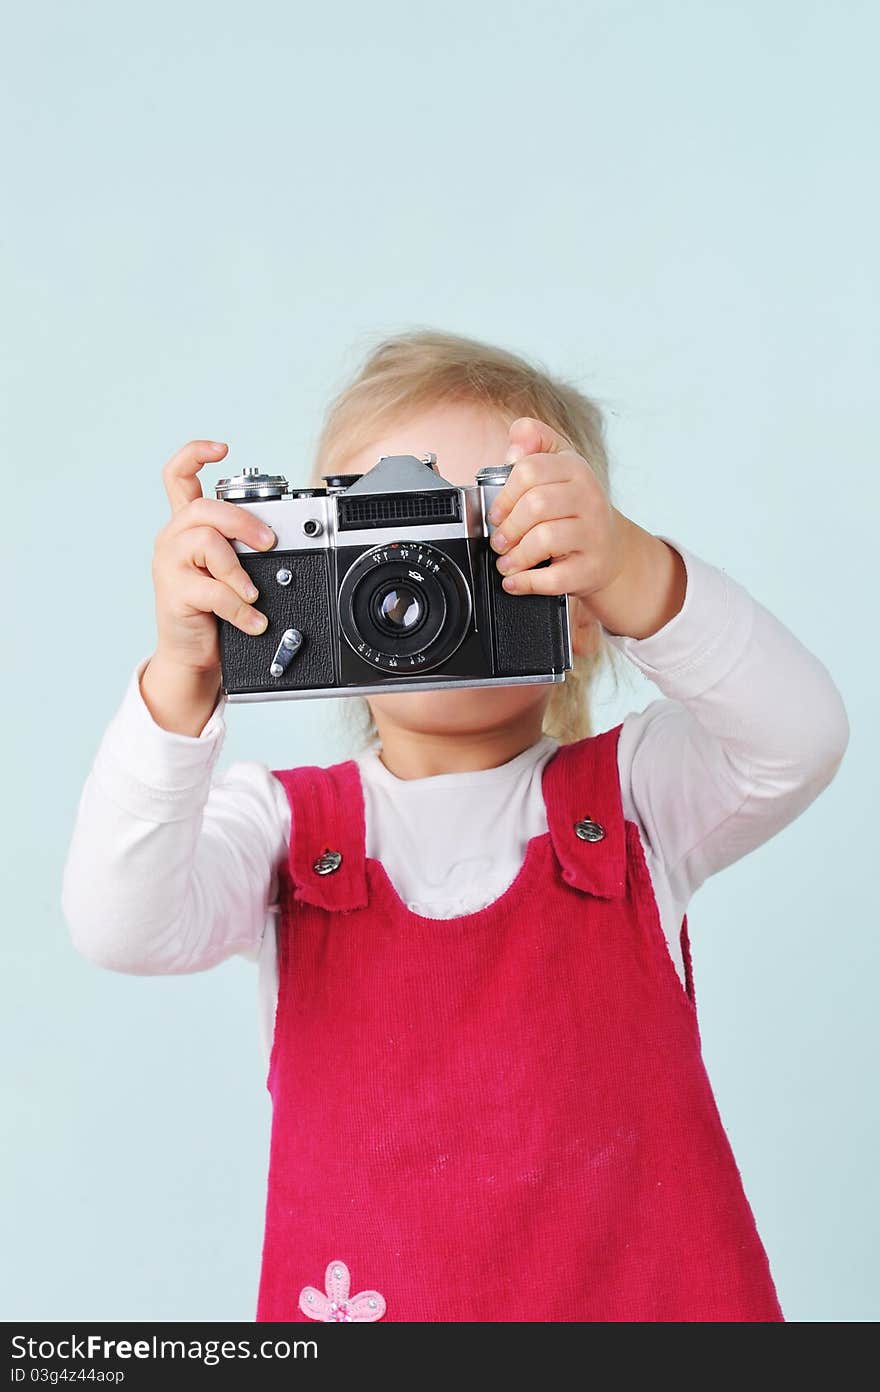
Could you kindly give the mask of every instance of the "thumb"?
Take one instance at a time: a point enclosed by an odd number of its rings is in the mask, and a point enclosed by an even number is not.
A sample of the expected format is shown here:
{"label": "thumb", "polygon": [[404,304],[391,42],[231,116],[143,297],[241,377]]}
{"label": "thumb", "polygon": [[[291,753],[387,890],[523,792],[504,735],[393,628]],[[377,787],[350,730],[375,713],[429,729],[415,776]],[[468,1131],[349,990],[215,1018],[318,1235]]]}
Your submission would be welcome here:
{"label": "thumb", "polygon": [[526,455],[542,453],[558,453],[572,449],[570,442],[564,437],[545,423],[535,418],[521,417],[513,421],[509,428],[509,444],[505,459],[506,464],[512,464]]}

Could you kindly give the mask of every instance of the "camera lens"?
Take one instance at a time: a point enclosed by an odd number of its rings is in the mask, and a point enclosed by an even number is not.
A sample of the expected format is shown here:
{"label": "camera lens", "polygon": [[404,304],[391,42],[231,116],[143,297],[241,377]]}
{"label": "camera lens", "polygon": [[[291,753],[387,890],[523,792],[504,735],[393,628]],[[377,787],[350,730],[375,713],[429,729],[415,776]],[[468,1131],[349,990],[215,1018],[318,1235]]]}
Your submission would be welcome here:
{"label": "camera lens", "polygon": [[373,614],[378,625],[394,637],[414,631],[424,620],[426,609],[424,602],[419,593],[411,587],[404,584],[396,584],[390,588],[375,591],[373,598]]}
{"label": "camera lens", "polygon": [[471,623],[472,603],[469,585],[455,561],[439,548],[421,541],[396,541],[368,549],[357,557],[341,580],[338,593],[338,613],[341,634],[360,659],[381,670],[401,677],[438,667],[448,660],[461,644]]}

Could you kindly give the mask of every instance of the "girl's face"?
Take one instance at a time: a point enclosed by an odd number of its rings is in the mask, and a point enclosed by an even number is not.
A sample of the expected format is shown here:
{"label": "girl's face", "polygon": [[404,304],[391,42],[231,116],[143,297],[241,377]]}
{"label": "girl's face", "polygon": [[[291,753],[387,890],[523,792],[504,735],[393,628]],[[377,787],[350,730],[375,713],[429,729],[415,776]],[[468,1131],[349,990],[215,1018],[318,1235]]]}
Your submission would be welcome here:
{"label": "girl's face", "polygon": [[[336,465],[335,472],[367,473],[381,456],[405,454],[420,456],[430,452],[437,456],[437,469],[452,485],[473,486],[477,470],[488,464],[504,464],[508,441],[508,422],[494,411],[474,403],[449,403],[428,408],[387,428],[386,433]],[[382,740],[395,727],[428,735],[480,735],[515,723],[536,738],[540,735],[544,710],[554,687],[551,682],[521,685],[378,694],[367,699]],[[577,651],[581,641],[576,621],[575,600],[570,600],[573,643]]]}

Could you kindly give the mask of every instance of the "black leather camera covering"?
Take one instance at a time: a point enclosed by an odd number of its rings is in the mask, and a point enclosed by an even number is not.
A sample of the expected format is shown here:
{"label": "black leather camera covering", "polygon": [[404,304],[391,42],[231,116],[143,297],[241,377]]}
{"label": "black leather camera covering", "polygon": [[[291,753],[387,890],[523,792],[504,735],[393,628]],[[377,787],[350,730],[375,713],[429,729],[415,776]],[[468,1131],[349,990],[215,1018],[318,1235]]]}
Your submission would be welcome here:
{"label": "black leather camera covering", "polygon": [[[260,592],[253,606],[268,617],[269,625],[261,635],[247,634],[228,622],[219,620],[219,638],[224,690],[237,693],[324,688],[337,685],[334,662],[330,605],[335,602],[330,593],[327,552],[317,550],[313,552],[285,553],[242,553],[239,560]],[[271,661],[283,634],[290,627],[303,632],[304,642],[281,677],[273,678],[269,671]],[[276,573],[284,566],[292,572],[293,580],[285,587],[276,582]],[[235,673],[234,684],[227,685],[226,676]]]}
{"label": "black leather camera covering", "polygon": [[[331,617],[336,601],[330,587],[328,552],[319,550],[293,553],[241,553],[240,562],[261,592],[254,605],[270,619],[264,634],[249,635],[228,622],[218,620],[223,686],[228,693],[266,693],[274,690],[343,689],[336,665],[336,640]],[[493,551],[483,549],[483,582],[489,589],[495,676],[538,675],[564,672],[565,648],[565,602],[562,596],[511,594],[503,589]],[[281,678],[273,678],[268,669],[285,629],[297,628],[304,634],[304,643]],[[280,586],[275,577],[280,568],[287,567],[295,577],[288,586]],[[380,674],[367,674],[377,681]]]}
{"label": "black leather camera covering", "polygon": [[494,610],[495,675],[535,675],[563,672],[565,656],[565,596],[513,594],[502,588],[502,576],[495,563],[495,553],[487,550],[486,558]]}

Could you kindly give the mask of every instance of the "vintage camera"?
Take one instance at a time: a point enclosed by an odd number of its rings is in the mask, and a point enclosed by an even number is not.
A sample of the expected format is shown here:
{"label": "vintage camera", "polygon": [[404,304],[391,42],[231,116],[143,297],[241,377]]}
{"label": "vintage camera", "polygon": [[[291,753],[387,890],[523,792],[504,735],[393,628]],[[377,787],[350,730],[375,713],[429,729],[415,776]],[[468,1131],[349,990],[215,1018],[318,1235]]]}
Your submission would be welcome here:
{"label": "vintage camera", "polygon": [[398,690],[561,682],[572,665],[568,596],[511,594],[504,590],[489,539],[494,529],[486,517],[513,465],[480,468],[473,486],[453,486],[438,473],[435,454],[384,456],[365,474],[323,475],[325,488],[295,488],[283,477],[249,468],[216,484],[216,496],[246,508],[272,527],[279,539],[271,552],[258,552],[236,539],[232,544],[260,594],[255,604],[270,620],[263,634],[248,635],[225,620],[218,620],[223,688],[231,702],[354,695]]}

